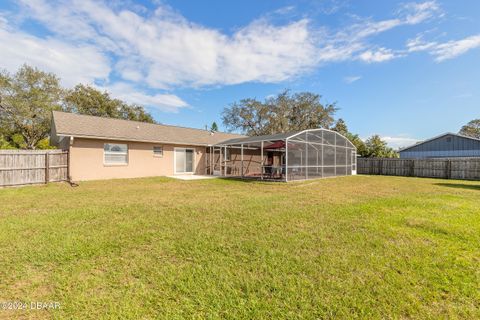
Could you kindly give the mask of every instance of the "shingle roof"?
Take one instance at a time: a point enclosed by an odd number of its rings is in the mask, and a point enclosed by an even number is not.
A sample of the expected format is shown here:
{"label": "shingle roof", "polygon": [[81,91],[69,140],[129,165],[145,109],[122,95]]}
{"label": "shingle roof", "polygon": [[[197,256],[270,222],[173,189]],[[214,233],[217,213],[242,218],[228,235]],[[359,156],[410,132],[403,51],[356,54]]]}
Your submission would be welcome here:
{"label": "shingle roof", "polygon": [[155,124],[133,121],[76,114],[54,111],[53,114],[53,124],[55,127],[55,133],[59,136],[68,136],[117,140],[151,142],[166,143],[188,145],[210,145],[217,144],[226,140],[236,138],[247,137],[242,135],[219,132],[212,133],[206,130],[166,125]]}

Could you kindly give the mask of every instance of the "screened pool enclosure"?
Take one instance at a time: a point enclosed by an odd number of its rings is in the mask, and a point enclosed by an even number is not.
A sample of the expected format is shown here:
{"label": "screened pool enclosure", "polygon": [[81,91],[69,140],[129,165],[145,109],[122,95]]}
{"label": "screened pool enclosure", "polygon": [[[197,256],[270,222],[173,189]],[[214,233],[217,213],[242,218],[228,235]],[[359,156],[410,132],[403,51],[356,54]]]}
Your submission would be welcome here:
{"label": "screened pool enclosure", "polygon": [[261,136],[257,136],[228,140],[207,149],[206,164],[208,174],[230,177],[236,177],[277,181],[288,181],[305,180],[337,176],[342,176],[356,174],[356,148],[349,140],[339,133],[325,129],[311,129],[303,131]]}

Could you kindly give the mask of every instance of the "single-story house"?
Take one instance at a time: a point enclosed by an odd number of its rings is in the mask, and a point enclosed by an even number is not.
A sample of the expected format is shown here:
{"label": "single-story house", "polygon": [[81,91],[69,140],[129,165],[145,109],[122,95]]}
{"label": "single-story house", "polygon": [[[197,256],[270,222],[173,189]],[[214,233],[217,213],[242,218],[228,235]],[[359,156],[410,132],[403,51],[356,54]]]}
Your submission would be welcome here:
{"label": "single-story house", "polygon": [[242,135],[218,132],[175,126],[154,124],[110,118],[74,114],[54,111],[52,119],[51,140],[53,145],[69,151],[69,170],[70,178],[74,181],[120,178],[126,178],[156,176],[168,176],[178,174],[190,173],[202,175],[207,173],[203,164],[205,160],[206,148],[229,139],[243,137]]}
{"label": "single-story house", "polygon": [[420,142],[408,147],[399,150],[400,158],[422,159],[423,158],[443,158],[466,157],[480,157],[480,139],[478,139],[453,133],[445,133],[421,142]]}
{"label": "single-story house", "polygon": [[104,179],[183,175],[187,174],[212,175],[285,181],[312,179],[333,176],[356,174],[356,149],[350,141],[339,133],[325,129],[314,129],[263,136],[249,137],[242,135],[182,127],[68,113],[55,111],[52,118],[51,141],[53,145],[69,152],[69,179],[73,181]]}

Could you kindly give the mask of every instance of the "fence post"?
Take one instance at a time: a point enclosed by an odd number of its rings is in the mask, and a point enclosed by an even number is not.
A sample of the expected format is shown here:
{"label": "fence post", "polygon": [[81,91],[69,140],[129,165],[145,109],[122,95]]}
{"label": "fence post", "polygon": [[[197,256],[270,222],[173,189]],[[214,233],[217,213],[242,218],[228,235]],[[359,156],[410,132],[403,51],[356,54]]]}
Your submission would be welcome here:
{"label": "fence post", "polygon": [[48,183],[50,179],[49,174],[50,169],[49,162],[49,153],[50,152],[46,151],[45,156],[45,184],[47,184]]}
{"label": "fence post", "polygon": [[[70,151],[68,151],[66,152],[67,158],[67,168],[66,173],[67,171],[66,181],[70,182],[71,181],[70,174]],[[213,175],[213,169],[212,170],[211,174]],[[213,164],[212,167],[213,168]]]}

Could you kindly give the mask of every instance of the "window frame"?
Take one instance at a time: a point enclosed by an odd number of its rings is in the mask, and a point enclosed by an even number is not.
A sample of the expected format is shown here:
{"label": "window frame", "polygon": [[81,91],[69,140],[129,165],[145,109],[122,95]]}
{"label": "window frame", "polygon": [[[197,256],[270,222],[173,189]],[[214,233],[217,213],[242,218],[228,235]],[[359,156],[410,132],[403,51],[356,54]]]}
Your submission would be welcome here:
{"label": "window frame", "polygon": [[[154,146],[152,147],[153,157],[159,158],[163,158],[164,154],[164,147],[162,146]],[[161,150],[161,154],[157,154],[155,149],[158,148]]]}
{"label": "window frame", "polygon": [[[108,143],[104,143],[103,150],[103,162],[104,166],[128,166],[129,162],[129,147],[127,143],[110,143],[106,142]],[[119,163],[111,162],[107,162],[106,160],[106,156],[107,154],[114,155],[124,155],[125,157],[125,162]],[[126,147],[126,151],[124,152],[118,152],[106,151],[105,148],[106,145],[121,145]]]}

